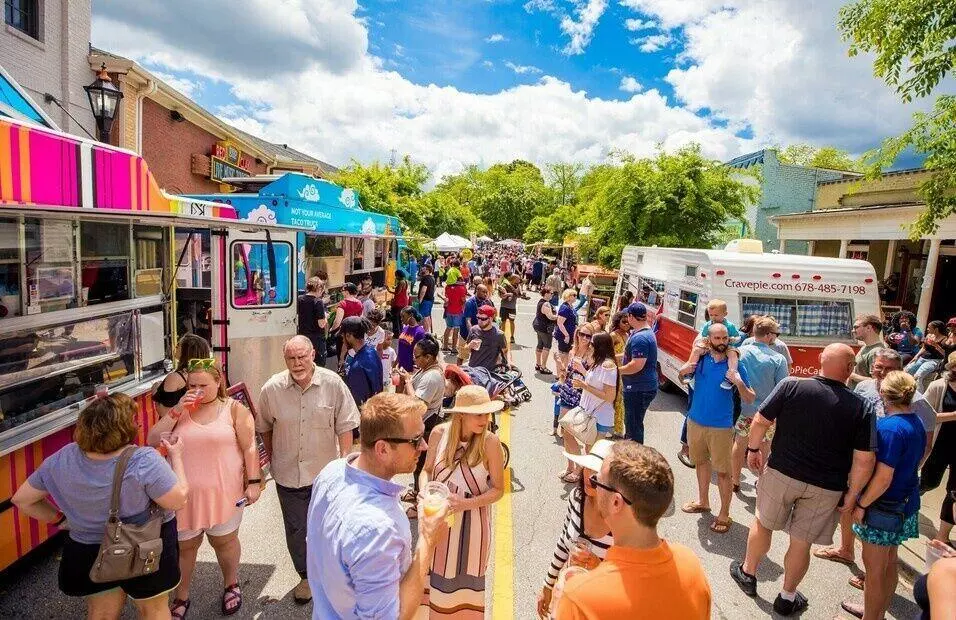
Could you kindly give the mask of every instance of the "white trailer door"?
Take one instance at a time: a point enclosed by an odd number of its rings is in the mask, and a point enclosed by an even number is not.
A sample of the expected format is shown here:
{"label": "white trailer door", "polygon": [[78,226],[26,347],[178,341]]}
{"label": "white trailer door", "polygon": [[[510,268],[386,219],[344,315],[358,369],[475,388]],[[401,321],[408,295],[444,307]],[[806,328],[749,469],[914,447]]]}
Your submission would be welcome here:
{"label": "white trailer door", "polygon": [[283,231],[254,231],[229,229],[226,234],[226,259],[222,265],[226,268],[227,294],[227,371],[230,384],[244,382],[253,398],[257,398],[261,388],[271,375],[285,368],[282,352],[283,343],[296,333],[296,310],[295,233]]}

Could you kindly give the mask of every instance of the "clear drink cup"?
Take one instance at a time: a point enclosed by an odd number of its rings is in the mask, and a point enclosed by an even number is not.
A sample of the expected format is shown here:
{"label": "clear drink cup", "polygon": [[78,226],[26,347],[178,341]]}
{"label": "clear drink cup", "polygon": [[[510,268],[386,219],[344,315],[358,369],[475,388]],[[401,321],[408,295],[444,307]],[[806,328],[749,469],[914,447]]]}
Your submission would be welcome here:
{"label": "clear drink cup", "polygon": [[179,440],[179,436],[170,431],[168,432],[162,432],[160,436],[161,442],[157,449],[160,454],[164,457],[168,457],[168,451],[162,442],[164,441],[171,445],[176,444]]}
{"label": "clear drink cup", "polygon": [[431,481],[424,486],[423,493],[423,511],[426,516],[431,516],[440,512],[447,506],[450,495],[450,491],[445,483],[435,481]]}

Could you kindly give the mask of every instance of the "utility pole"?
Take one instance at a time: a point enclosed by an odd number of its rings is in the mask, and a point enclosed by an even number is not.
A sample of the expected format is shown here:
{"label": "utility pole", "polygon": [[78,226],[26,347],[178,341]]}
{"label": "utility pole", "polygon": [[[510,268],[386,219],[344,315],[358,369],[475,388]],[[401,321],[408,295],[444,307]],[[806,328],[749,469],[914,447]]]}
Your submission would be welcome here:
{"label": "utility pole", "polygon": [[397,161],[397,150],[393,148],[390,152],[390,161],[389,166],[393,169],[396,165]]}

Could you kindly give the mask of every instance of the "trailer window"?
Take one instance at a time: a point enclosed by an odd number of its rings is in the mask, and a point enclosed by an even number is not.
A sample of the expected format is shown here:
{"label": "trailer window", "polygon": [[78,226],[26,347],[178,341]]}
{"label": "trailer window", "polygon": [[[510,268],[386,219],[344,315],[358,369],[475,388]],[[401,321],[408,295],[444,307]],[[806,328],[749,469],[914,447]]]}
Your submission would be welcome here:
{"label": "trailer window", "polygon": [[695,327],[698,302],[698,294],[681,289],[680,293],[679,302],[677,313],[677,320],[682,323],[691,327]]}
{"label": "trailer window", "polygon": [[771,316],[781,325],[781,334],[798,337],[804,337],[838,339],[851,339],[853,316],[852,302],[848,300],[831,300],[788,298],[754,297],[746,296],[741,298],[741,315],[743,320],[752,315],[764,315]]}
{"label": "trailer window", "polygon": [[133,226],[135,257],[134,270],[134,291],[136,297],[141,297],[161,294],[163,290],[167,251],[165,230],[161,227],[141,226]]}
{"label": "trailer window", "polygon": [[318,257],[322,258],[329,257],[339,257],[344,256],[344,237],[323,235],[307,234],[305,247],[306,257]]}
{"label": "trailer window", "polygon": [[176,285],[177,289],[211,289],[211,263],[210,234],[208,230],[186,230],[177,228],[175,236],[175,257],[178,262],[175,271]]}
{"label": "trailer window", "polygon": [[379,269],[383,268],[384,264],[385,241],[380,239],[374,241],[374,268]]}
{"label": "trailer window", "polygon": [[241,308],[265,306],[288,306],[291,302],[291,267],[292,245],[284,242],[247,242],[237,241],[232,244],[232,257],[233,289],[232,302],[234,307]]}

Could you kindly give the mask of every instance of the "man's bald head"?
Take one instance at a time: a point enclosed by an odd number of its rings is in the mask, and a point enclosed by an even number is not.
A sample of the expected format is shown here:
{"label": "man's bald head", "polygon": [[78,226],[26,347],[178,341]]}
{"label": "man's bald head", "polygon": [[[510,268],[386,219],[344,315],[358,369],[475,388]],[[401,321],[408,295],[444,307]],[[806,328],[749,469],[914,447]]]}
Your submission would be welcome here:
{"label": "man's bald head", "polygon": [[304,348],[308,350],[313,350],[313,345],[309,338],[303,335],[295,335],[283,344],[283,354],[288,353],[291,349]]}
{"label": "man's bald head", "polygon": [[826,378],[844,383],[848,380],[853,371],[855,364],[855,354],[852,348],[845,344],[841,343],[834,343],[825,347],[820,356],[820,375]]}
{"label": "man's bald head", "polygon": [[727,327],[722,323],[712,323],[708,329],[708,334],[711,335],[711,334],[719,336],[730,336]]}

